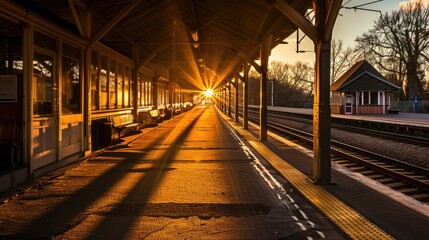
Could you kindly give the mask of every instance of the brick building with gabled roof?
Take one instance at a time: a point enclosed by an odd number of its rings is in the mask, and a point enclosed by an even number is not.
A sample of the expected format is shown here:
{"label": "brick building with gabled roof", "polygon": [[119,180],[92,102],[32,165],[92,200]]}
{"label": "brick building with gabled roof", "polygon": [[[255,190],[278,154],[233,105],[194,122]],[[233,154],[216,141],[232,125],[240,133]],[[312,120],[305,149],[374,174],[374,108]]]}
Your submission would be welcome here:
{"label": "brick building with gabled roof", "polygon": [[390,104],[390,96],[391,92],[400,89],[400,87],[390,82],[370,64],[365,59],[357,63],[352,67],[330,86],[331,94],[331,113],[338,114],[387,114]]}

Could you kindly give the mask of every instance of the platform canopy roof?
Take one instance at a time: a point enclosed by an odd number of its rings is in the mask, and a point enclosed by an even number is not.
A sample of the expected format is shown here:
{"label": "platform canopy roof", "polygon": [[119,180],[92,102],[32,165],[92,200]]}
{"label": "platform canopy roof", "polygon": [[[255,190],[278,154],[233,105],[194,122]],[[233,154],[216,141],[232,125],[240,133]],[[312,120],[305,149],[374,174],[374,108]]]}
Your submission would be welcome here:
{"label": "platform canopy roof", "polygon": [[[15,0],[20,4],[64,26],[88,39],[89,43],[99,42],[131,58],[138,51],[138,61],[139,67],[143,66],[156,65],[160,75],[170,72],[177,77],[176,81],[185,88],[196,89],[202,89],[215,86],[227,76],[231,75],[245,60],[258,60],[260,46],[270,34],[272,38],[271,49],[280,44],[297,29],[296,22],[300,22],[301,26],[311,26],[311,21],[305,22],[305,15],[313,6],[313,0],[60,0]],[[90,30],[91,34],[86,34],[84,18],[89,15],[91,16]],[[337,1],[332,0],[330,5],[335,5]]]}

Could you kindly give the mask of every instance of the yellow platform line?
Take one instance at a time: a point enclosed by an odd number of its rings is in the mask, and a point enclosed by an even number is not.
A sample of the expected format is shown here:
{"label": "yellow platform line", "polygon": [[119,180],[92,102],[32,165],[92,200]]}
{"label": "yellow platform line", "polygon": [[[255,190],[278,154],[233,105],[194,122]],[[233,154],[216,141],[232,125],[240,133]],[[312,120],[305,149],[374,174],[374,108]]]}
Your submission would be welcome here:
{"label": "yellow platform line", "polygon": [[227,117],[222,114],[222,116],[241,136],[245,138],[248,143],[266,160],[286,179],[311,202],[319,209],[333,222],[341,229],[352,239],[394,239],[394,238],[371,222],[359,213],[331,194],[321,186],[310,182],[307,176],[295,168],[269,149],[264,143],[259,141],[256,137],[233,122],[229,121]]}

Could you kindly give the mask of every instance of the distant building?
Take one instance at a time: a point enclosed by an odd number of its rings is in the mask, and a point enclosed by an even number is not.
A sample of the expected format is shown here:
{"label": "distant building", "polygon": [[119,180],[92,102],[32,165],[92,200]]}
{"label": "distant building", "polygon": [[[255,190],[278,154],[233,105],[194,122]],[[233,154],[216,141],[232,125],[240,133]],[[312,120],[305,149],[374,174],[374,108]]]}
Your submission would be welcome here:
{"label": "distant building", "polygon": [[390,96],[392,91],[397,91],[400,87],[392,83],[384,77],[370,64],[365,59],[357,63],[344,74],[335,82],[330,86],[331,94],[331,113],[336,114],[384,114],[388,113],[390,102]]}

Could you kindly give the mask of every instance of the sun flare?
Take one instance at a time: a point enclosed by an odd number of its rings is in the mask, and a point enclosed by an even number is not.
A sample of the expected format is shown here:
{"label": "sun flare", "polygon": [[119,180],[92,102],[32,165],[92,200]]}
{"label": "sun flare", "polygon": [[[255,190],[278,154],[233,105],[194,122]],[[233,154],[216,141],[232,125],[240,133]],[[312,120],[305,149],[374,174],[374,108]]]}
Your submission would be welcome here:
{"label": "sun flare", "polygon": [[213,90],[212,89],[208,89],[204,91],[204,94],[206,98],[211,98],[213,95]]}

